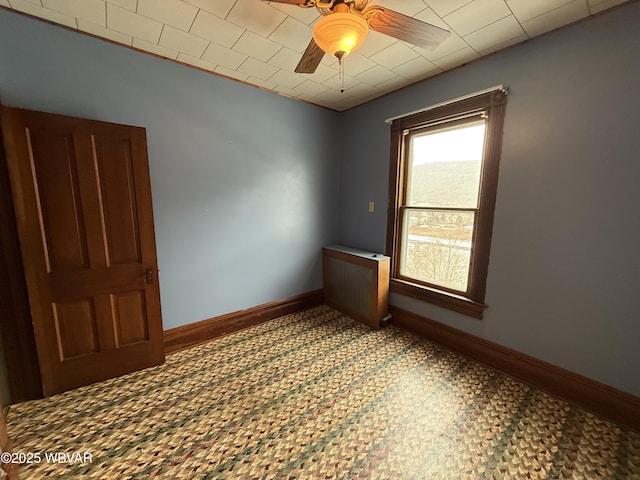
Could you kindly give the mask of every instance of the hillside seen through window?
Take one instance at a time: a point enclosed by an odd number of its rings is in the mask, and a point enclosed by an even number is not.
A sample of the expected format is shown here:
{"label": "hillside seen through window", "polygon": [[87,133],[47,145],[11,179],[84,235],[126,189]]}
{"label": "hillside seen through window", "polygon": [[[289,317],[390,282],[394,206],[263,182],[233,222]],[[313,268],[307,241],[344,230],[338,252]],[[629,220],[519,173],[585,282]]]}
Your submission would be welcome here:
{"label": "hillside seen through window", "polygon": [[411,134],[408,139],[408,160],[407,185],[401,244],[400,275],[436,286],[463,293],[467,291],[471,262],[471,251],[478,201],[484,142],[485,124],[484,119],[459,126],[442,128]]}

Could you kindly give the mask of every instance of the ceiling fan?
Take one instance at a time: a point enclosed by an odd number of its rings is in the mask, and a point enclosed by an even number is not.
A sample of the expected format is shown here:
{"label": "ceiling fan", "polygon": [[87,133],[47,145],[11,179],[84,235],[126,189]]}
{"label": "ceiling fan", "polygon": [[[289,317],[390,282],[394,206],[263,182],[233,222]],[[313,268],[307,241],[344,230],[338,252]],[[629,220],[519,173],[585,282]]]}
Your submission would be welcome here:
{"label": "ceiling fan", "polygon": [[329,0],[325,2],[321,0],[270,0],[271,2],[295,5],[306,8],[316,7],[323,16],[314,26],[312,38],[295,70],[296,73],[314,73],[325,53],[335,56],[342,65],[342,58],[359,47],[364,41],[370,29],[428,50],[433,50],[450,35],[449,31],[405,15],[378,5],[367,6],[369,0]]}

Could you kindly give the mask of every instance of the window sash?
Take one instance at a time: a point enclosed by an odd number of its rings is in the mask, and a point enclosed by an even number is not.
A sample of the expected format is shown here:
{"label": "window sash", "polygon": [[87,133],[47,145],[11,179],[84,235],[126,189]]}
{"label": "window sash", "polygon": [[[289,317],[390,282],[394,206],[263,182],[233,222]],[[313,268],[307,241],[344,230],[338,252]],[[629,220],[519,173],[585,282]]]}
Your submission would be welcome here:
{"label": "window sash", "polygon": [[[484,146],[486,142],[486,122],[482,116],[474,115],[436,125],[411,131],[404,136],[405,152],[405,181],[403,185],[402,205],[410,206],[447,207],[462,208],[477,208],[480,194],[482,170],[482,165],[484,161]],[[425,154],[424,145],[420,149],[415,142],[427,136],[449,133],[481,125],[483,125],[484,133],[481,144],[470,144],[474,147],[480,147],[481,150],[470,151],[464,152],[470,157],[466,160],[476,160],[471,157],[480,153],[478,172],[467,166],[464,171],[467,175],[472,175],[477,178],[474,188],[474,197],[464,198],[458,198],[458,203],[446,203],[446,200],[453,200],[442,192],[438,192],[444,202],[439,204],[431,204],[430,199],[424,198],[419,203],[413,191],[417,184],[413,184],[421,177],[419,170],[431,162],[430,154]],[[453,169],[457,162],[451,157],[446,160],[446,153],[442,152],[441,162],[443,159]],[[423,162],[414,162],[421,150],[423,155],[419,155]],[[447,182],[447,179],[435,177],[436,182]],[[448,170],[449,175],[452,170]],[[412,199],[416,201],[411,203]]]}
{"label": "window sash", "polygon": [[[425,111],[394,119],[391,128],[391,155],[389,185],[390,204],[387,233],[387,253],[392,259],[391,291],[432,303],[476,318],[482,318],[486,285],[496,195],[504,116],[507,101],[506,92],[501,89],[494,89]],[[404,226],[402,220],[405,210],[417,207],[406,205],[407,154],[408,146],[405,138],[416,132],[423,132],[427,129],[438,129],[455,124],[469,123],[480,118],[486,118],[485,140],[478,206],[474,213],[474,224],[469,281],[465,292],[447,290],[442,287],[426,284],[400,274],[400,241]],[[433,207],[440,211],[445,209]]]}
{"label": "window sash", "polygon": [[[461,295],[467,296],[472,283],[474,244],[478,208],[455,208],[415,207],[403,206],[400,213],[401,221],[400,229],[401,235],[398,247],[397,277],[422,285]],[[428,230],[422,234],[414,228],[415,233],[411,234],[411,212],[440,214],[454,219],[466,216],[471,218],[469,228],[456,228],[445,221],[439,227],[432,222],[424,225]],[[440,228],[445,230],[448,226],[454,230],[437,231]],[[460,231],[470,229],[467,235]]]}

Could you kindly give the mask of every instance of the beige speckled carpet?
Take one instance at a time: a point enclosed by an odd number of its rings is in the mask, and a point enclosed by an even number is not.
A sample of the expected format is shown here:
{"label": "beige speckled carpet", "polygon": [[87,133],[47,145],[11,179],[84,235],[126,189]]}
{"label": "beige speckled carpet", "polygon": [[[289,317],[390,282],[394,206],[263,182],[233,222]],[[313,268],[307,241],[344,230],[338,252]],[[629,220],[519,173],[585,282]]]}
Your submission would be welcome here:
{"label": "beige speckled carpet", "polygon": [[164,365],[44,399],[12,406],[7,425],[17,451],[32,456],[32,462],[20,468],[22,479],[64,478],[121,479],[167,478],[172,479],[348,479],[526,479],[640,479],[640,436],[391,325],[375,332],[328,307],[322,306],[278,319],[172,355]]}

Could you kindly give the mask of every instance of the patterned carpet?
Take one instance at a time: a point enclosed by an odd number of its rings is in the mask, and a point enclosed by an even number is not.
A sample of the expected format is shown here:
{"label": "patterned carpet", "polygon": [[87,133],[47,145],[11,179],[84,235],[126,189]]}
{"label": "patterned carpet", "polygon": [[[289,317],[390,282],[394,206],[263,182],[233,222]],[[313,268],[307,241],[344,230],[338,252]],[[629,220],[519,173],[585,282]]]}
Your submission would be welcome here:
{"label": "patterned carpet", "polygon": [[640,436],[392,326],[374,332],[324,305],[278,319],[172,355],[164,365],[45,399],[12,406],[8,415],[9,431],[15,442],[14,451],[41,457],[20,469],[22,479],[145,479],[151,477],[174,479],[507,479],[640,479]]}

